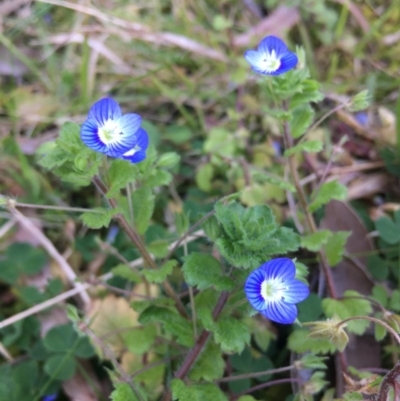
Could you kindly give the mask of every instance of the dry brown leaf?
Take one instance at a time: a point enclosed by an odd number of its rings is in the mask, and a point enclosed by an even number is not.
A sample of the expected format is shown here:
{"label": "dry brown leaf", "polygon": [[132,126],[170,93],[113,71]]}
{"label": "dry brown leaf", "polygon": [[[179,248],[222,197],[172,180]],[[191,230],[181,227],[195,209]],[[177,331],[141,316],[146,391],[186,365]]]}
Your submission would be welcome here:
{"label": "dry brown leaf", "polygon": [[88,317],[91,321],[90,326],[91,330],[105,343],[110,346],[116,357],[120,357],[126,347],[124,340],[126,334],[130,328],[138,326],[138,313],[131,308],[128,301],[124,298],[110,294],[102,300],[95,300],[89,313]]}

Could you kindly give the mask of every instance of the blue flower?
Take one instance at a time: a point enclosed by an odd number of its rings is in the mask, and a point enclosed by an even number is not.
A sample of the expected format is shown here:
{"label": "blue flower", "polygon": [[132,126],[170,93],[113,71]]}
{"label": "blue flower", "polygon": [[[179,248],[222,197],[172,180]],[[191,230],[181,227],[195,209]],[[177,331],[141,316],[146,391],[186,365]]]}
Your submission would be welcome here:
{"label": "blue flower", "polygon": [[293,260],[286,258],[277,258],[265,263],[251,273],[247,279],[245,285],[245,292],[248,299],[253,308],[269,319],[276,322],[286,324],[290,324],[294,322],[297,316],[297,309],[295,305],[308,297],[309,291],[308,286],[295,278],[296,270]]}
{"label": "blue flower", "polygon": [[42,401],[55,401],[57,398],[57,394],[53,394],[51,395],[47,395],[42,397]]}
{"label": "blue flower", "polygon": [[245,57],[255,72],[266,75],[279,75],[287,72],[295,67],[298,61],[296,54],[288,50],[284,42],[280,39],[274,36],[267,36],[260,43],[257,51],[253,50],[249,50],[245,52]]}
{"label": "blue flower", "polygon": [[81,127],[81,138],[84,143],[93,150],[107,155],[111,157],[122,158],[130,161],[136,163],[145,159],[148,145],[148,136],[145,130],[140,128],[141,122],[141,117],[137,114],[130,114],[122,115],[121,109],[115,100],[108,98],[103,98],[94,104],[89,111],[88,117]]}

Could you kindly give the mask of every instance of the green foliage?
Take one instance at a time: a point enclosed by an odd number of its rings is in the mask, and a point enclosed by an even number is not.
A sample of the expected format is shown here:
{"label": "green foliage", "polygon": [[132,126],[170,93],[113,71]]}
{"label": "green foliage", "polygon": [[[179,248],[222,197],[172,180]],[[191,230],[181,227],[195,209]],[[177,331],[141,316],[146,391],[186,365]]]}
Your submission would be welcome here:
{"label": "green foliage", "polygon": [[223,376],[225,366],[225,362],[220,347],[210,340],[196,361],[191,370],[189,376],[191,380],[196,381],[204,380],[209,381],[217,380]]}
{"label": "green foliage", "polygon": [[371,273],[373,277],[379,280],[384,280],[388,277],[389,273],[389,267],[386,260],[377,255],[369,255],[367,261],[367,268],[370,273]]}
{"label": "green foliage", "polygon": [[102,161],[102,155],[93,151],[85,146],[80,138],[80,126],[71,122],[67,122],[62,126],[59,137],[52,143],[46,143],[39,147],[37,151],[38,159],[38,163],[43,167],[59,177],[64,181],[72,183],[76,185],[83,186],[89,185],[94,175],[98,174],[99,167]]}
{"label": "green foliage", "polygon": [[381,238],[386,242],[391,245],[396,244],[400,242],[400,209],[394,215],[394,220],[393,220],[386,216],[381,217],[375,221],[375,226],[378,231]]}
{"label": "green foliage", "polygon": [[14,284],[21,275],[33,275],[40,272],[48,261],[47,255],[45,253],[42,249],[33,247],[33,246],[27,243],[13,243],[5,250],[4,259],[0,260],[0,279],[10,284]]}
{"label": "green foliage", "polygon": [[302,86],[301,91],[293,96],[290,101],[290,109],[292,110],[301,105],[306,103],[315,102],[315,103],[321,101],[323,98],[323,94],[319,90],[320,85],[316,80],[307,79],[302,82]]}
{"label": "green foliage", "polygon": [[210,255],[198,253],[193,253],[185,258],[185,262],[182,268],[186,282],[191,286],[197,286],[200,291],[214,286],[218,290],[229,290],[233,289],[233,283],[231,279],[223,274],[220,263],[215,258]]}
{"label": "green foliage", "polygon": [[220,344],[222,350],[227,353],[240,353],[244,349],[245,345],[250,343],[250,334],[247,327],[243,321],[227,316],[223,316],[217,320],[214,324],[211,331],[213,332],[215,341],[218,344]]}
{"label": "green foliage", "polygon": [[192,327],[189,321],[187,321],[175,311],[172,310],[165,307],[157,306],[152,305],[143,311],[140,316],[139,321],[141,324],[146,325],[152,323],[162,323],[162,328],[167,332],[177,337],[177,341],[184,346],[190,347],[194,344]]}
{"label": "green foliage", "polygon": [[307,130],[311,124],[313,120],[315,112],[309,104],[303,104],[298,106],[292,110],[292,116],[290,122],[290,132],[293,138],[298,138],[302,136]]}
{"label": "green foliage", "polygon": [[177,266],[178,262],[174,260],[170,260],[167,262],[157,270],[143,270],[142,272],[147,281],[151,282],[152,283],[160,283],[166,280],[167,276],[171,274],[174,267]]}
{"label": "green foliage", "polygon": [[320,250],[323,246],[323,245],[328,243],[329,240],[332,235],[332,232],[328,230],[321,230],[314,233],[306,235],[301,238],[301,246],[311,251],[316,252]]}
{"label": "green foliage", "polygon": [[51,377],[58,380],[67,380],[71,378],[74,374],[76,369],[76,362],[74,357],[68,354],[55,354],[46,360],[44,367],[44,371]]}
{"label": "green foliage", "polygon": [[220,252],[230,263],[236,267],[248,269],[257,267],[263,263],[270,257],[277,254],[283,254],[297,249],[299,245],[299,236],[290,229],[283,227],[278,227],[271,209],[267,206],[254,206],[246,209],[240,204],[236,202],[225,203],[224,201],[218,201],[215,206],[215,216],[220,224],[221,230],[220,235],[215,242]]}
{"label": "green foliage", "polygon": [[300,360],[295,363],[301,367],[299,368],[312,369],[327,369],[326,363],[327,357],[322,357],[310,354],[306,354],[302,356]]}
{"label": "green foliage", "polygon": [[137,179],[138,173],[138,169],[136,165],[129,162],[125,160],[114,159],[108,171],[109,189],[107,193],[107,198],[112,198],[118,195],[121,188],[125,188],[128,184],[133,183]]}
{"label": "green foliage", "polygon": [[213,177],[214,173],[214,169],[212,165],[210,164],[205,164],[201,166],[200,166],[196,174],[196,182],[198,186],[202,191],[207,192],[211,191],[212,187],[212,185],[211,181]]}
{"label": "green foliage", "polygon": [[87,226],[92,229],[98,229],[102,227],[108,227],[112,218],[121,211],[117,209],[108,209],[98,207],[100,208],[94,208],[93,211],[83,213],[80,217],[83,223]]}
{"label": "green foliage", "polygon": [[293,154],[302,153],[300,152],[316,153],[322,150],[323,146],[323,145],[322,141],[318,140],[310,140],[308,141],[302,142],[295,146],[285,151],[284,156],[289,156]]}
{"label": "green foliage", "polygon": [[288,339],[288,348],[293,351],[298,353],[302,353],[310,351],[316,354],[320,353],[324,354],[336,352],[336,346],[327,338],[313,338],[309,337],[309,331],[305,329],[295,329],[290,335]]}
{"label": "green foliage", "polygon": [[[110,397],[112,401],[142,401],[137,396],[130,385],[129,384],[125,382],[120,382],[122,383],[117,383],[115,384],[115,388]],[[143,398],[143,393],[141,395]]]}
{"label": "green foliage", "polygon": [[204,384],[196,384],[187,386],[182,380],[178,379],[173,379],[171,385],[172,392],[172,396],[173,400],[184,401],[202,401],[206,400],[221,401],[228,401],[227,397],[223,393],[215,384],[208,383]]}
{"label": "green foliage", "polygon": [[328,263],[331,267],[336,265],[342,260],[345,249],[346,242],[348,237],[350,236],[351,232],[345,231],[339,231],[333,233],[328,239],[324,247],[325,253]]}
{"label": "green foliage", "polygon": [[[343,299],[338,300],[329,298],[325,298],[322,302],[322,306],[326,315],[329,317],[333,317],[335,315],[344,320],[351,317],[360,316],[367,316],[372,313],[372,309],[370,301],[362,297],[362,295],[355,291],[349,290],[344,293]],[[359,335],[363,334],[368,327],[370,322],[366,320],[354,320],[348,322],[347,325],[348,331],[352,332]]]}
{"label": "green foliage", "polygon": [[172,168],[176,166],[179,162],[181,158],[176,152],[168,152],[161,155],[157,162],[157,167],[166,168]]}
{"label": "green foliage", "polygon": [[368,107],[370,100],[370,96],[368,90],[363,90],[354,96],[351,100],[349,107],[348,107],[351,112],[355,112],[366,109]]}
{"label": "green foliage", "polygon": [[316,194],[312,194],[314,199],[309,206],[309,209],[311,212],[315,211],[333,199],[340,200],[345,200],[347,197],[347,188],[342,184],[336,181],[329,181],[322,184]]}
{"label": "green foliage", "polygon": [[139,234],[144,234],[149,226],[152,215],[154,210],[155,200],[154,195],[150,187],[146,185],[136,189],[132,195],[132,205],[134,212],[134,219],[135,227]]}
{"label": "green foliage", "polygon": [[140,275],[127,265],[123,264],[120,264],[116,266],[110,271],[114,274],[113,275],[122,277],[132,282],[137,283],[141,281],[141,279]]}

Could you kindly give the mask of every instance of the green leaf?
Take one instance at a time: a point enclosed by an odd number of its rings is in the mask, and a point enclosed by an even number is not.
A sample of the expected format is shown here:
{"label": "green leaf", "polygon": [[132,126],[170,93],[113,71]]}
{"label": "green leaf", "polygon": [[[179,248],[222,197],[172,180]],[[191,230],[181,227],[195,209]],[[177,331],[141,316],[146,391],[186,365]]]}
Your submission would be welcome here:
{"label": "green leaf", "polygon": [[208,400],[213,401],[228,401],[227,397],[224,394],[218,387],[217,385],[209,383],[200,384],[196,384],[188,386],[180,379],[173,379],[171,384],[172,396],[173,400],[184,401],[204,401]]}
{"label": "green leaf", "polygon": [[28,304],[29,305],[34,305],[43,302],[47,298],[45,294],[39,291],[37,287],[27,286],[29,287],[24,287],[18,288],[18,292],[22,300]]}
{"label": "green leaf", "polygon": [[168,168],[172,168],[176,166],[179,162],[181,158],[176,152],[167,152],[160,156],[159,160],[157,162],[157,166],[159,167]]}
{"label": "green leaf", "polygon": [[316,354],[321,353],[325,354],[328,353],[332,353],[336,351],[336,348],[334,344],[326,338],[310,338],[308,335],[310,331],[303,329],[296,329],[289,335],[288,342],[288,348],[292,351],[299,353],[310,351]]}
{"label": "green leaf", "polygon": [[84,359],[89,358],[95,355],[95,351],[92,345],[87,336],[84,336],[79,338],[76,344],[74,344],[73,351],[75,355],[79,358],[83,358]]}
{"label": "green leaf", "polygon": [[[372,309],[370,301],[366,299],[358,299],[353,297],[362,297],[362,295],[355,291],[349,290],[343,294],[343,299],[339,300],[329,298],[325,298],[322,302],[322,306],[326,315],[331,318],[335,315],[343,320],[355,316],[367,316],[372,313]],[[354,320],[347,323],[347,330],[359,335],[363,334],[369,326],[370,322],[366,320]]]}
{"label": "green leaf", "polygon": [[209,164],[204,164],[199,167],[196,173],[196,182],[198,186],[202,191],[207,192],[211,191],[212,187],[212,183],[211,181],[213,177],[214,173],[214,169],[212,165],[208,163]]}
{"label": "green leaf", "polygon": [[40,272],[48,261],[47,255],[42,249],[33,247],[33,246],[27,243],[12,243],[7,249],[3,260],[0,260],[0,279],[11,284],[15,283],[20,275],[24,274],[29,275],[33,275]]}
{"label": "green leaf", "polygon": [[298,311],[298,320],[301,322],[308,322],[317,320],[321,315],[323,311],[322,310],[321,298],[315,293],[310,293],[310,295],[303,301],[297,305]]}
{"label": "green leaf", "polygon": [[359,401],[364,400],[364,399],[363,395],[359,392],[347,392],[342,395],[344,401]]}
{"label": "green leaf", "polygon": [[124,338],[124,342],[126,346],[129,351],[136,355],[141,355],[149,351],[155,340],[157,333],[156,327],[154,325],[150,325],[145,327],[136,327],[129,330]]}
{"label": "green leaf", "polygon": [[317,102],[321,101],[323,99],[323,95],[319,90],[320,85],[316,80],[307,79],[302,82],[301,92],[297,93],[291,98],[290,103],[290,108],[291,110],[304,103]]}
{"label": "green leaf", "polygon": [[112,198],[116,196],[120,193],[120,189],[125,188],[129,183],[133,183],[137,178],[138,173],[138,169],[136,165],[131,163],[128,161],[120,159],[114,159],[111,166],[108,171],[109,185],[109,189],[107,193],[107,198]]}
{"label": "green leaf", "polygon": [[209,341],[190,371],[189,376],[192,381],[198,381],[202,380],[211,381],[221,378],[223,375],[225,366],[225,362],[219,346],[216,345],[213,341]]}
{"label": "green leaf", "polygon": [[113,275],[122,277],[132,282],[137,283],[141,282],[142,280],[141,276],[130,267],[124,264],[120,264],[111,269],[111,271]]}
{"label": "green leaf", "polygon": [[169,251],[168,247],[169,245],[169,241],[160,239],[153,241],[149,244],[147,246],[147,250],[153,255],[157,258],[162,258],[166,257]]}
{"label": "green leaf", "polygon": [[381,238],[386,242],[391,245],[396,244],[400,242],[400,230],[389,217],[383,216],[375,221],[375,226],[378,231]]}
{"label": "green leaf", "polygon": [[143,275],[144,275],[147,280],[148,281],[152,283],[160,283],[166,280],[167,276],[171,274],[174,267],[179,263],[175,260],[169,260],[160,268],[156,270],[152,270],[146,269],[148,270],[142,270]]}
{"label": "green leaf", "polygon": [[[139,399],[129,384],[125,382],[115,383],[115,388],[111,395],[110,396],[112,401],[143,401],[148,398],[146,397]],[[141,394],[142,398],[145,394]]]}
{"label": "green leaf", "polygon": [[151,173],[146,179],[146,185],[150,188],[157,187],[165,185],[167,185],[171,182],[173,177],[172,177],[171,173],[165,170],[159,169],[154,168]]}
{"label": "green leaf", "polygon": [[291,118],[290,123],[290,132],[293,138],[298,138],[302,136],[307,130],[311,124],[313,120],[314,115],[314,111],[309,104],[303,104],[293,109]]}
{"label": "green leaf", "polygon": [[113,216],[119,213],[119,209],[107,209],[98,207],[100,208],[93,208],[94,212],[86,212],[81,215],[80,218],[86,226],[92,229],[98,229],[104,227],[108,227]]}
{"label": "green leaf", "polygon": [[346,200],[347,196],[347,188],[342,184],[336,181],[331,181],[323,183],[316,195],[314,193],[314,201],[309,205],[309,209],[311,212],[315,211],[325,204],[327,204],[330,200],[334,199],[339,200]]}
{"label": "green leaf", "polygon": [[230,278],[223,275],[220,263],[213,257],[211,255],[198,253],[193,253],[186,257],[182,268],[186,282],[191,286],[197,286],[200,291],[214,286],[216,289],[221,291],[226,290],[231,290],[234,284]]}
{"label": "green leaf", "polygon": [[387,333],[386,329],[380,324],[376,323],[374,325],[374,335],[377,342],[378,340],[378,342],[384,339]]}
{"label": "green leaf", "polygon": [[326,244],[331,236],[332,236],[332,232],[328,230],[321,230],[311,234],[302,237],[301,240],[301,246],[311,251],[316,252],[320,250],[324,244]]}
{"label": "green leaf", "polygon": [[389,302],[389,309],[398,312],[400,311],[400,291],[396,289],[396,290],[393,291]]}
{"label": "green leaf", "polygon": [[239,397],[237,401],[258,401],[255,398],[249,395],[246,395]]}
{"label": "green leaf", "polygon": [[355,112],[366,109],[368,106],[370,102],[370,97],[368,91],[369,90],[364,90],[354,96],[351,100],[351,103],[349,107],[348,106],[349,111],[354,112]]}
{"label": "green leaf", "polygon": [[304,354],[298,362],[294,362],[297,364],[297,363],[303,368],[316,370],[314,369],[327,369],[327,367],[325,361],[329,358],[325,357],[320,357],[315,355],[309,354]]}
{"label": "green leaf", "polygon": [[47,350],[51,351],[60,352],[69,352],[77,339],[77,334],[70,323],[61,325],[56,326],[49,330],[43,340],[43,343]]}
{"label": "green leaf", "polygon": [[59,354],[51,356],[49,359],[47,359],[44,366],[44,370],[48,375],[54,379],[59,380],[67,380],[71,378],[75,374],[76,364],[74,357],[68,354]]}
{"label": "green leaf", "polygon": [[176,312],[164,307],[156,306],[151,306],[144,310],[140,316],[139,321],[141,324],[146,325],[150,323],[163,323],[162,327],[165,331],[177,336],[177,341],[181,344],[188,347],[192,347],[194,343],[192,325]]}
{"label": "green leaf", "polygon": [[331,267],[336,265],[342,260],[345,249],[346,242],[348,237],[350,236],[351,232],[347,231],[339,231],[333,233],[328,239],[324,247],[328,263]]}
{"label": "green leaf", "polygon": [[388,277],[389,273],[389,267],[385,259],[384,259],[377,255],[370,255],[367,259],[367,267],[368,271],[372,274],[372,276],[378,280],[384,280]]}
{"label": "green leaf", "polygon": [[248,328],[244,322],[229,316],[223,316],[217,320],[214,324],[213,331],[215,342],[220,345],[223,352],[230,353],[240,353],[244,350],[245,345],[250,343],[250,334]]}
{"label": "green leaf", "polygon": [[152,217],[154,209],[154,205],[155,199],[151,189],[147,185],[139,188],[133,193],[132,197],[132,201],[134,214],[134,218],[135,226],[139,234],[144,234],[149,226],[151,217]]}
{"label": "green leaf", "polygon": [[284,156],[290,156],[290,155],[303,152],[314,153],[320,152],[323,148],[323,144],[322,141],[318,140],[310,140],[301,143],[285,151]]}
{"label": "green leaf", "polygon": [[376,300],[378,302],[385,308],[387,307],[389,298],[388,295],[387,290],[381,285],[375,285],[372,290],[372,298]]}

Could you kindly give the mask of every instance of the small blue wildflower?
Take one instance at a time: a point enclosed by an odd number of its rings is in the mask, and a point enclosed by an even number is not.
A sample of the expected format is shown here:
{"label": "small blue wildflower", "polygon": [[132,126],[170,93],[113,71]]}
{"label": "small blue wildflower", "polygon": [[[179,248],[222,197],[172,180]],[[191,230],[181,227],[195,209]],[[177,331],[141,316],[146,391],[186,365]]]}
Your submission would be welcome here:
{"label": "small blue wildflower", "polygon": [[132,113],[123,115],[119,106],[115,100],[108,98],[103,98],[94,104],[89,111],[87,120],[83,124],[81,128],[81,138],[84,143],[93,150],[116,158],[123,158],[134,163],[144,160],[146,156],[146,150],[148,146],[148,136],[145,130],[140,128],[141,122],[141,117],[137,114]]}
{"label": "small blue wildflower", "polygon": [[57,394],[53,394],[51,395],[46,395],[42,397],[42,401],[55,401],[57,398]]}
{"label": "small blue wildflower", "polygon": [[245,52],[245,57],[255,72],[266,75],[279,75],[287,72],[295,67],[298,61],[296,54],[288,50],[284,42],[280,39],[274,36],[267,36],[260,43],[257,51],[253,50],[249,50]]}
{"label": "small blue wildflower", "polygon": [[265,263],[251,273],[247,279],[245,285],[245,292],[248,299],[253,308],[269,319],[276,322],[286,324],[290,324],[294,322],[297,316],[297,309],[295,305],[308,297],[309,291],[308,286],[295,278],[296,270],[293,260],[286,258],[277,258]]}

